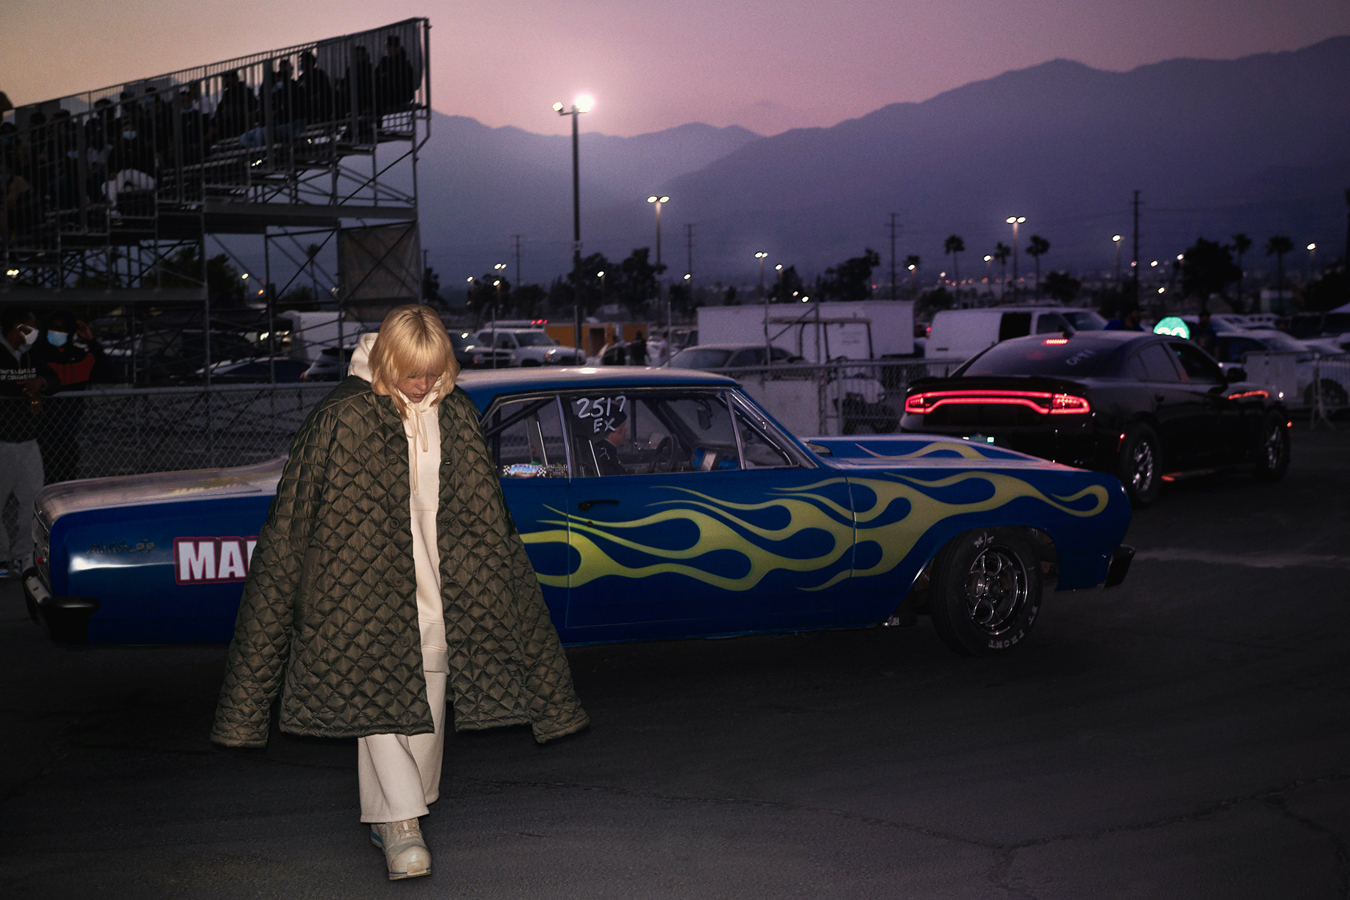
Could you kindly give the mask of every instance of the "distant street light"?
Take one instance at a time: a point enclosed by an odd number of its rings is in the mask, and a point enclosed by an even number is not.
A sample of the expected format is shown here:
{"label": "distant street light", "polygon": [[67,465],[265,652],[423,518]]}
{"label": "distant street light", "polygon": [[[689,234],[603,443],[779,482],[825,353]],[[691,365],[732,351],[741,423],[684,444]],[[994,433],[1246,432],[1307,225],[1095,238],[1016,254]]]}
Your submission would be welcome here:
{"label": "distant street light", "polygon": [[772,358],[769,328],[769,299],[764,287],[764,262],[768,254],[764,251],[757,251],[754,255],[759,262],[759,289],[763,304],[763,321],[766,356],[765,357],[765,366],[770,365]]}
{"label": "distant street light", "polygon": [[986,276],[985,283],[991,297],[992,297],[992,287],[990,286],[991,272],[991,262],[994,256],[987,254],[983,258],[986,263]]}
{"label": "distant street light", "polygon": [[[661,215],[662,205],[670,200],[670,196],[662,195],[650,195],[646,201],[655,205],[656,227],[656,256],[657,306],[658,322],[662,304],[663,282],[660,271],[662,265],[661,242]],[[670,313],[668,308],[667,313],[667,334],[669,335],[672,323]]]}
{"label": "distant street light", "polygon": [[1309,253],[1308,278],[1309,283],[1313,280],[1316,244],[1310,242],[1306,247]]}
{"label": "distant street light", "polygon": [[593,109],[594,98],[586,93],[577,97],[570,109],[565,107],[561,101],[553,103],[553,109],[561,116],[571,115],[572,147],[574,235],[573,244],[573,270],[575,299],[574,326],[574,337],[576,348],[582,351],[581,302],[581,248],[579,198],[579,149],[578,116]]}
{"label": "distant street light", "polygon": [[1014,289],[1014,301],[1017,297],[1018,287],[1018,226],[1026,221],[1026,217],[1022,216],[1009,216],[1005,221],[1013,226],[1013,244],[1012,253],[1014,265],[1013,281]]}
{"label": "distant street light", "polygon": [[1116,267],[1115,278],[1118,288],[1121,280],[1121,255],[1122,235],[1116,234],[1111,238],[1116,246]]}

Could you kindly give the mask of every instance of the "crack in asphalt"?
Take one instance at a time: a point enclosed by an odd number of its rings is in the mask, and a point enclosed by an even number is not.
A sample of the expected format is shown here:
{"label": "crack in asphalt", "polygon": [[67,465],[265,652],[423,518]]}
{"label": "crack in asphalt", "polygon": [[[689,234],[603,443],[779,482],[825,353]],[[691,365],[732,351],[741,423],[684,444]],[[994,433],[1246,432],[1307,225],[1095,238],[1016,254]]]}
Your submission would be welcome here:
{"label": "crack in asphalt", "polygon": [[481,779],[453,775],[450,780],[491,788],[532,788],[574,790],[684,804],[775,809],[779,811],[820,814],[869,826],[880,827],[948,841],[997,853],[1000,859],[989,869],[988,876],[993,885],[1013,896],[1034,900],[1036,895],[1028,889],[1011,883],[1007,876],[1021,851],[1067,842],[1093,840],[1118,834],[1141,833],[1180,824],[1205,820],[1247,804],[1263,803],[1329,841],[1336,859],[1342,900],[1350,900],[1350,848],[1343,834],[1288,809],[1286,794],[1304,787],[1350,781],[1350,773],[1338,773],[1318,778],[1297,780],[1278,787],[1266,789],[1237,797],[1217,800],[1188,811],[1141,822],[1110,826],[1091,831],[1058,834],[1009,843],[987,841],[914,823],[869,816],[842,810],[775,801],[738,798],[701,797],[577,782],[558,782],[527,780]]}

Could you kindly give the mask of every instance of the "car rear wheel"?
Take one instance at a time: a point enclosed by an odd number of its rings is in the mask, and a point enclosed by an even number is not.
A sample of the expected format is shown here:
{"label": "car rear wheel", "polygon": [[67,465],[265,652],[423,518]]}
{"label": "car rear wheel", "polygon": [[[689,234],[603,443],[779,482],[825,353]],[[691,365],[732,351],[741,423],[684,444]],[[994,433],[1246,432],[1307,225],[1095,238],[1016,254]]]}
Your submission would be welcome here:
{"label": "car rear wheel", "polygon": [[1258,482],[1275,482],[1280,480],[1287,470],[1290,459],[1290,439],[1287,422],[1274,411],[1268,413],[1261,424],[1260,442],[1256,449],[1254,477]]}
{"label": "car rear wheel", "polygon": [[931,569],[929,604],[934,627],[940,637],[953,651],[970,656],[987,656],[1009,650],[1022,642],[1029,634],[1038,614],[1042,591],[1040,560],[1030,539],[1018,529],[976,529],[951,540],[938,554]]}
{"label": "car rear wheel", "polygon": [[1161,460],[1159,440],[1151,427],[1143,424],[1136,424],[1127,431],[1120,452],[1118,476],[1124,485],[1132,506],[1139,508],[1147,507],[1157,500],[1161,487]]}

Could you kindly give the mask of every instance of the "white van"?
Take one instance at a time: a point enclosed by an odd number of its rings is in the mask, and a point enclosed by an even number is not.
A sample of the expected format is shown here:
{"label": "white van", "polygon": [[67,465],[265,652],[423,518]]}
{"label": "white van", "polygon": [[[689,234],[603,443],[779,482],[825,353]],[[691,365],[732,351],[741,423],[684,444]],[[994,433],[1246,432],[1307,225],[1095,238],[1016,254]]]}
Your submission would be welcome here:
{"label": "white van", "polygon": [[1059,333],[1066,331],[1103,329],[1107,321],[1091,309],[1060,307],[994,307],[996,308],[944,310],[936,313],[929,331],[924,354],[926,358],[965,360],[1000,341],[1032,334]]}

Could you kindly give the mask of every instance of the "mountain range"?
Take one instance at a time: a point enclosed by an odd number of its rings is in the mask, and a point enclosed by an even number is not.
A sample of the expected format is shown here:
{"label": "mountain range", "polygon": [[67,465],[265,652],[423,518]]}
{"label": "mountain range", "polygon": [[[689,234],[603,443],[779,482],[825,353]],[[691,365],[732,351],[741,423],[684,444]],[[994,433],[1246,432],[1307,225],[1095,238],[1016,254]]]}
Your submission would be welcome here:
{"label": "mountain range", "polygon": [[[1321,261],[1341,257],[1346,236],[1346,191],[1350,186],[1350,35],[1298,50],[1226,60],[1177,59],[1115,73],[1060,59],[959,87],[919,103],[896,103],[828,128],[795,129],[772,137],[696,123],[627,139],[586,132],[579,137],[582,248],[617,261],[637,247],[653,247],[656,227],[648,194],[670,195],[662,213],[662,256],[675,278],[688,270],[690,225],[695,282],[748,284],[758,280],[757,250],[809,277],[870,247],[883,258],[875,282],[889,280],[892,213],[896,222],[895,254],[920,256],[919,283],[935,278],[954,261],[942,254],[945,237],[960,234],[967,248],[958,261],[965,276],[983,276],[982,257],[1000,241],[1012,244],[1008,215],[1024,216],[1020,250],[1034,233],[1050,241],[1042,270],[1107,271],[1116,265],[1112,234],[1122,233],[1125,264],[1131,257],[1133,192],[1140,191],[1140,260],[1169,259],[1201,236],[1220,241],[1241,230],[1256,242],[1246,267],[1263,268],[1263,243],[1274,234],[1288,235],[1299,249],[1312,240],[1328,249]],[[422,242],[445,285],[505,262],[514,281],[516,234],[521,248],[521,281],[547,283],[570,268],[572,219],[571,136],[546,136],[437,113],[418,168]]]}

